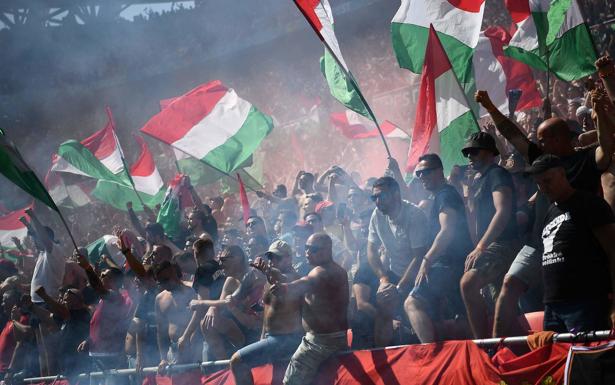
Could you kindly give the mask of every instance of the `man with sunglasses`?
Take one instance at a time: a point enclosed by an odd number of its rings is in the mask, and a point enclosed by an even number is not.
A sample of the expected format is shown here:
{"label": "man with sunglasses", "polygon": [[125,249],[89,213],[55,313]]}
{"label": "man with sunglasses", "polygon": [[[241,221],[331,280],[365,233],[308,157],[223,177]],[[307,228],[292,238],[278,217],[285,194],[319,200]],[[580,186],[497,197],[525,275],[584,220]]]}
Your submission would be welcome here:
{"label": "man with sunglasses", "polygon": [[[400,188],[398,183],[394,178],[386,176],[377,179],[372,188],[371,200],[377,205],[370,220],[367,249],[367,256],[369,263],[380,282],[377,296],[383,300],[398,300],[398,294],[407,295],[413,285],[418,266],[427,249],[428,243],[427,229],[425,225],[427,221],[425,215],[418,207],[401,199]],[[384,247],[386,258],[385,264],[381,258],[379,248]]]}
{"label": "man with sunglasses", "polygon": [[288,359],[295,351],[299,345],[304,334],[301,317],[302,296],[298,295],[276,295],[271,292],[271,286],[277,283],[290,282],[299,278],[292,266],[292,249],[285,241],[277,240],[272,243],[263,257],[258,257],[251,265],[261,271],[267,278],[263,299],[264,306],[262,335],[260,341],[253,343],[242,348],[232,355],[230,365],[237,385],[249,385],[254,383],[251,373],[252,368],[277,361]]}
{"label": "man with sunglasses", "polygon": [[[491,334],[488,324],[488,304],[481,294],[481,290],[491,284],[496,289],[489,292],[498,291],[504,276],[515,257],[519,248],[515,217],[516,209],[515,191],[512,177],[509,172],[495,163],[495,159],[499,154],[494,138],[485,131],[472,134],[461,151],[477,174],[471,187],[471,211],[474,221],[474,228],[477,244],[467,257],[465,264],[465,272],[461,280],[461,289],[469,322],[474,338],[488,338]],[[494,303],[497,297],[492,299]]]}
{"label": "man with sunglasses", "polygon": [[303,298],[302,315],[303,326],[307,333],[291,359],[283,380],[284,385],[309,384],[316,377],[320,364],[339,351],[347,349],[347,337],[348,321],[347,316],[349,300],[349,288],[346,271],[332,259],[332,240],[326,233],[316,233],[309,238],[306,244],[306,255],[309,262],[314,267],[307,276],[288,283],[276,283],[270,288],[270,292],[276,297],[297,298]]}
{"label": "man with sunglasses", "polygon": [[[459,290],[459,282],[463,272],[464,260],[473,247],[466,218],[464,202],[457,190],[445,180],[441,158],[435,154],[426,154],[420,157],[415,172],[425,189],[433,194],[433,203],[426,227],[428,228],[431,246],[423,258],[413,289],[405,302],[404,306],[412,326],[422,344],[438,340],[433,322],[445,319],[452,319],[456,315],[464,313],[463,304]],[[443,307],[447,314],[443,314]]]}

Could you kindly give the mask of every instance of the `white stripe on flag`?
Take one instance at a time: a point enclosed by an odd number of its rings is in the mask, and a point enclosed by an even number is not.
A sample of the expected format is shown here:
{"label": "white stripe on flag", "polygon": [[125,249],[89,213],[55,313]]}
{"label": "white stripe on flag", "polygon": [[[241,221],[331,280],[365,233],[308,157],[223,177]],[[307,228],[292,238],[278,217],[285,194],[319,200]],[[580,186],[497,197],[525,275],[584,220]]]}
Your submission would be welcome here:
{"label": "white stripe on flag", "polygon": [[[493,52],[492,45],[490,39],[481,32],[480,38],[473,55],[473,65],[476,81],[476,89],[481,90],[486,90],[494,104],[504,115],[508,115],[508,101],[506,92],[506,88],[501,85],[507,85],[507,80],[503,68]],[[481,105],[479,116],[485,116],[489,114]]]}
{"label": "white stripe on flag", "polygon": [[6,247],[13,244],[12,237],[15,237],[23,241],[27,234],[28,228],[24,227],[20,229],[8,230],[0,230],[0,243],[4,247]]}
{"label": "white stripe on flag", "polygon": [[172,144],[175,147],[199,159],[203,159],[207,154],[224,143],[238,132],[248,117],[252,105],[248,102],[238,97],[233,89],[229,89],[227,93],[222,97],[209,114],[188,131],[185,136]]}
{"label": "white stripe on flag", "polygon": [[56,172],[61,172],[74,174],[86,176],[90,176],[74,166],[66,160],[60,156],[57,156],[53,164],[52,163],[51,171]]}
{"label": "white stripe on flag", "polygon": [[134,180],[136,190],[152,196],[157,194],[163,186],[163,182],[159,173],[156,168],[151,175],[147,176],[132,176],[133,182]]}
{"label": "white stripe on flag", "polygon": [[320,32],[324,39],[331,49],[332,53],[336,56],[346,71],[348,73],[348,67],[343,58],[338,41],[333,29],[333,13],[328,0],[322,0],[314,9],[316,15],[320,21],[322,26]]}
{"label": "white stripe on flag", "polygon": [[453,71],[449,69],[435,80],[436,108],[438,133],[449,126],[451,122],[469,110],[465,95],[461,89]]}

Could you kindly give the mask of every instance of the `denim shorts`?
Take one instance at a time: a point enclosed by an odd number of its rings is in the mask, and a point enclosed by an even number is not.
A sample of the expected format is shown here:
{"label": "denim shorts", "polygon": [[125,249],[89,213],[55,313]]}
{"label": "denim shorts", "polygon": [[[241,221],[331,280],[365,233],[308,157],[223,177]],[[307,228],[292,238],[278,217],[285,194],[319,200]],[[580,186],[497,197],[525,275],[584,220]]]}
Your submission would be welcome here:
{"label": "denim shorts", "polygon": [[291,334],[271,335],[267,334],[265,338],[242,348],[236,352],[239,356],[242,363],[250,367],[254,367],[283,360],[288,360],[294,353],[301,342],[304,333],[299,334]]}
{"label": "denim shorts", "polygon": [[513,276],[523,282],[528,287],[534,287],[541,283],[542,279],[541,273],[542,255],[542,251],[527,245],[525,245],[519,252],[512,263],[506,275]]}
{"label": "denim shorts", "polygon": [[413,288],[410,295],[421,302],[426,308],[429,315],[432,320],[439,320],[443,317],[440,316],[443,302],[447,302],[446,308],[452,315],[457,314],[464,314],[464,307],[460,292],[460,282],[463,272],[463,265],[461,261],[456,268],[436,262],[429,269],[427,277],[427,281],[422,281],[420,285]]}
{"label": "denim shorts", "polygon": [[544,330],[553,331],[558,333],[573,332],[583,332],[605,330],[611,329],[609,316],[610,312],[609,300],[607,298],[599,299],[589,299],[545,304],[544,318],[543,325]]}

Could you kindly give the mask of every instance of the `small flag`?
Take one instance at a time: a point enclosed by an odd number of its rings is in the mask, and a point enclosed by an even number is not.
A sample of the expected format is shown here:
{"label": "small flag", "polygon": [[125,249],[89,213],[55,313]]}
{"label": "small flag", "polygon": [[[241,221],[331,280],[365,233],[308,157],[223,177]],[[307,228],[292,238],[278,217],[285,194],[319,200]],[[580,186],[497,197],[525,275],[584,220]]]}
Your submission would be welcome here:
{"label": "small flag", "polygon": [[19,221],[19,218],[24,215],[24,209],[13,211],[0,217],[0,243],[3,248],[13,249],[14,245],[12,238],[16,238],[22,241],[26,238],[28,232],[27,228],[23,223]]}

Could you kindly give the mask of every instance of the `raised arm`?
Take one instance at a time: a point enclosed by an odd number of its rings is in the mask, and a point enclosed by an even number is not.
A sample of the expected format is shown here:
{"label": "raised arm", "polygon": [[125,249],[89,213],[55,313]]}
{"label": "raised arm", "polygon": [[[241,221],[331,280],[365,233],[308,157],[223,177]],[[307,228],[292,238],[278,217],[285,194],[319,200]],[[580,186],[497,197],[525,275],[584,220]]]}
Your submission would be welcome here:
{"label": "raised arm", "polygon": [[592,103],[593,113],[596,123],[596,128],[599,146],[596,150],[596,163],[599,169],[603,171],[609,167],[615,146],[613,136],[615,132],[615,107],[604,90],[597,89],[592,92]]}
{"label": "raised arm", "polygon": [[79,266],[84,269],[91,287],[95,290],[95,292],[101,296],[106,296],[110,292],[105,289],[99,277],[89,262],[86,256],[80,253],[76,253]]}
{"label": "raised arm", "polygon": [[146,237],[145,232],[145,231],[142,224],[133,209],[133,205],[132,202],[127,202],[126,205],[130,223],[134,229],[140,236],[144,238]]}
{"label": "raised arm", "polygon": [[605,89],[611,101],[611,102],[615,103],[615,65],[610,57],[605,55],[601,57],[596,61],[595,65],[597,69]]}
{"label": "raised arm", "polygon": [[475,93],[475,100],[487,110],[501,135],[509,141],[518,152],[522,154],[527,163],[529,161],[529,148],[531,143],[524,133],[509,119],[497,109],[491,100],[487,92],[488,91],[480,90]]}
{"label": "raised arm", "polygon": [[51,312],[64,320],[67,320],[71,318],[69,309],[65,306],[61,304],[53,298],[46,293],[44,287],[39,287],[35,292],[45,303],[48,307]]}

